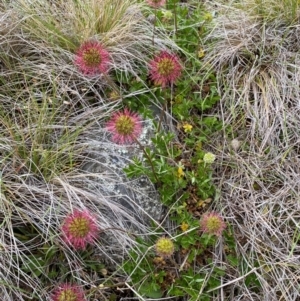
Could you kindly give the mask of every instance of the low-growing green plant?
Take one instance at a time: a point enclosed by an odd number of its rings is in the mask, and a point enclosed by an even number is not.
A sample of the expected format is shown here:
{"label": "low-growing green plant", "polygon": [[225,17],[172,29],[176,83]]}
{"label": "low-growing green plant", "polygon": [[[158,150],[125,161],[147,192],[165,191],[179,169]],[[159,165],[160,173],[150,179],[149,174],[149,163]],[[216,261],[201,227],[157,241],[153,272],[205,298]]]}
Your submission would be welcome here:
{"label": "low-growing green plant", "polygon": [[[211,253],[217,241],[215,236],[206,234],[199,233],[199,222],[192,218],[192,221],[183,223],[178,230],[178,234],[171,239],[161,236],[152,240],[147,244],[140,239],[138,249],[131,252],[131,258],[124,263],[123,268],[129,276],[129,283],[134,286],[140,295],[146,298],[183,297],[189,300],[210,300],[214,294],[213,290],[221,284],[220,279],[225,275],[226,271],[225,266],[214,265]],[[174,246],[175,253],[167,256],[160,252],[157,252],[157,244],[160,244],[161,240],[170,240]],[[229,243],[228,245],[227,252],[233,252],[231,256],[231,261],[236,263],[236,257],[234,257],[235,246]],[[225,241],[232,242],[233,238],[228,232],[225,237]]]}
{"label": "low-growing green plant", "polygon": [[[212,177],[216,156],[212,153],[204,150],[209,145],[210,137],[214,133],[223,129],[222,122],[214,115],[204,116],[220,99],[216,87],[216,80],[213,73],[204,80],[199,74],[201,59],[199,52],[201,33],[194,28],[202,26],[206,23],[203,11],[193,8],[191,18],[187,18],[189,7],[176,7],[177,19],[177,28],[174,38],[183,50],[181,58],[185,65],[183,76],[178,78],[175,86],[160,88],[154,87],[151,92],[162,107],[170,107],[177,124],[177,134],[162,127],[163,114],[159,116],[158,122],[154,122],[155,134],[151,139],[152,145],[148,147],[140,146],[144,158],[134,158],[133,163],[124,169],[128,177],[135,177],[146,174],[156,186],[160,194],[161,200],[168,210],[168,217],[176,226],[177,231],[172,233],[172,237],[164,238],[167,233],[163,232],[160,236],[156,236],[149,240],[139,240],[139,249],[131,251],[131,258],[124,263],[123,268],[129,276],[129,280],[140,296],[147,298],[179,297],[189,300],[210,300],[216,293],[214,289],[221,285],[221,278],[226,275],[226,266],[215,264],[211,255],[217,243],[217,236],[201,232],[210,229],[215,229],[215,219],[222,219],[216,214],[209,215],[213,224],[207,228],[200,224],[200,216],[213,204],[216,193]],[[227,267],[237,264],[237,257],[233,235],[225,231],[224,236],[229,257]],[[156,243],[162,239],[173,241],[175,254],[166,257],[156,252]],[[166,28],[173,29],[171,14],[166,14],[177,1],[169,1],[167,7],[168,11],[161,10],[157,12],[158,20],[167,23]],[[220,220],[217,233],[222,233],[226,225]],[[185,38],[191,36],[195,38],[190,44]],[[200,23],[196,24],[196,18]],[[131,100],[133,106],[135,101]]]}

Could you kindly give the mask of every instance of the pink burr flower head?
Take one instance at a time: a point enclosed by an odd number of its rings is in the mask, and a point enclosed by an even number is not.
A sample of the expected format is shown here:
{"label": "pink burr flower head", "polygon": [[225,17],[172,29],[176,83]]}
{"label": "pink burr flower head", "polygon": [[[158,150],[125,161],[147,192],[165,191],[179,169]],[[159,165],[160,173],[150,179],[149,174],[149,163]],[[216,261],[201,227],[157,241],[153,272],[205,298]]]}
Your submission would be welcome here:
{"label": "pink burr flower head", "polygon": [[88,244],[94,243],[99,232],[99,229],[91,213],[87,210],[83,211],[76,210],[70,214],[66,217],[62,227],[62,232],[64,241],[68,244],[76,249],[85,249]]}
{"label": "pink burr flower head", "polygon": [[106,73],[108,70],[110,61],[110,57],[108,51],[97,41],[90,40],[92,41],[87,41],[82,44],[77,51],[75,57],[75,64],[83,74],[88,75],[96,75],[102,73]]}
{"label": "pink burr flower head", "polygon": [[142,131],[142,120],[140,116],[136,113],[132,112],[125,107],[124,111],[120,111],[113,114],[110,120],[106,123],[106,128],[112,135],[112,141],[118,144],[130,144],[136,141],[136,140],[140,135]]}
{"label": "pink burr flower head", "polygon": [[166,1],[167,0],[147,0],[148,5],[154,8],[158,8],[164,5]]}
{"label": "pink burr flower head", "polygon": [[158,55],[154,57],[154,59],[150,61],[149,66],[150,71],[149,72],[151,78],[156,85],[160,85],[165,88],[168,84],[172,84],[181,76],[182,67],[178,56],[170,53],[166,51],[161,51]]}
{"label": "pink burr flower head", "polygon": [[208,213],[204,213],[200,221],[200,227],[203,232],[209,234],[218,236],[222,236],[221,235],[223,231],[226,227],[226,225],[222,218],[219,214],[215,212],[209,212],[211,213],[206,212]]}
{"label": "pink burr flower head", "polygon": [[51,300],[54,301],[86,301],[83,290],[79,287],[80,286],[65,283],[65,284],[60,285],[54,292]]}

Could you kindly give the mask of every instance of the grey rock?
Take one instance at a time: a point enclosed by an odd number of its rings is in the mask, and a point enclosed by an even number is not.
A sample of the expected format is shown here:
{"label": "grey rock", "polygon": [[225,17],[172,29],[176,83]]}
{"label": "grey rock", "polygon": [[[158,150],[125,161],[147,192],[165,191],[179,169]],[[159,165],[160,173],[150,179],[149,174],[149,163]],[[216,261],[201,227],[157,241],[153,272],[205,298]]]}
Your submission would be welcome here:
{"label": "grey rock", "polygon": [[[91,131],[92,136],[87,135],[86,138],[88,142],[87,157],[81,169],[87,172],[87,177],[97,178],[97,181],[91,181],[93,188],[99,190],[103,196],[109,198],[129,213],[138,223],[142,223],[149,226],[153,220],[158,222],[162,218],[163,208],[156,190],[152,182],[145,176],[140,176],[132,179],[127,177],[123,169],[131,163],[133,158],[136,157],[142,160],[143,156],[143,152],[138,144],[126,145],[118,145],[110,142],[109,135],[104,129],[100,129],[96,136],[95,131]],[[139,137],[139,142],[145,147],[152,147],[150,138],[153,133],[153,125],[151,120],[145,120],[141,137]],[[126,224],[129,229],[133,224],[126,220],[121,223]]]}

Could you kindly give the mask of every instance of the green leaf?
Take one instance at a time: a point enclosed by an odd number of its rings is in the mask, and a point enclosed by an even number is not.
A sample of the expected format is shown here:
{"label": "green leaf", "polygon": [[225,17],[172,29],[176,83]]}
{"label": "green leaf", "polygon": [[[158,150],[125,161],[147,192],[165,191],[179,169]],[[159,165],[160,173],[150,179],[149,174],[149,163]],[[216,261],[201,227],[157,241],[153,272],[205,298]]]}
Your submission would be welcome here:
{"label": "green leaf", "polygon": [[236,267],[238,266],[239,262],[238,258],[235,256],[231,255],[227,255],[227,260],[231,266]]}
{"label": "green leaf", "polygon": [[157,299],[162,298],[163,294],[159,286],[154,283],[144,282],[140,288],[139,289],[139,293],[144,296],[150,298]]}

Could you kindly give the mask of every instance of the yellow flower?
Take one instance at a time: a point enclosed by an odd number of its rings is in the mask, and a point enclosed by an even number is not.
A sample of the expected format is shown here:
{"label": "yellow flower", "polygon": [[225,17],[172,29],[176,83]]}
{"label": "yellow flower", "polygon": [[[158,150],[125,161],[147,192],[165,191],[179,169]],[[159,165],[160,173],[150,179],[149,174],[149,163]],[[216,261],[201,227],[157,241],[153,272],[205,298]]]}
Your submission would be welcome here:
{"label": "yellow flower", "polygon": [[177,176],[178,178],[182,178],[185,174],[183,170],[184,168],[185,167],[180,165],[177,170]]}
{"label": "yellow flower", "polygon": [[188,230],[189,226],[186,222],[183,222],[180,227],[183,232],[186,232]]}
{"label": "yellow flower", "polygon": [[200,59],[204,57],[205,55],[204,49],[202,48],[200,48],[198,52],[198,58],[200,58]]}
{"label": "yellow flower", "polygon": [[191,132],[191,131],[193,127],[193,126],[187,123],[183,125],[184,130],[187,134],[187,132]]}

